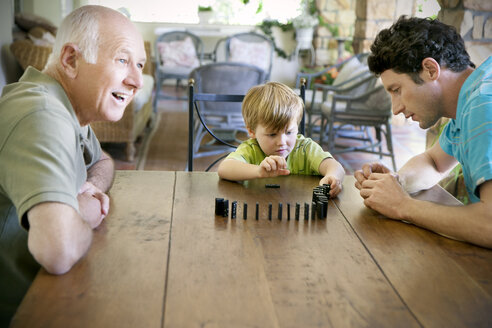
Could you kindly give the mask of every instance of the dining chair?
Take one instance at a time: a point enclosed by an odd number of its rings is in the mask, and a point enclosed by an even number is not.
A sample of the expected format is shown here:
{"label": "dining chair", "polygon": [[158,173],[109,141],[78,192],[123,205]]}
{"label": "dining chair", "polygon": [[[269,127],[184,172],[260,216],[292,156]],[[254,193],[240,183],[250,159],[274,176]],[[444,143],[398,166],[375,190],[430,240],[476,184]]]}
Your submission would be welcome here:
{"label": "dining chair", "polygon": [[[330,101],[324,102],[321,106],[322,117],[321,122],[321,132],[320,145],[323,146],[323,142],[327,139],[327,149],[333,155],[350,152],[363,152],[379,155],[380,160],[384,155],[390,157],[395,171],[397,170],[396,165],[392,139],[391,124],[392,113],[391,98],[378,78],[374,76],[369,76],[358,82],[345,94],[339,92],[333,94]],[[382,135],[384,135],[386,143],[386,150],[383,149],[383,142]],[[345,139],[348,142],[342,143]]]}
{"label": "dining chair", "polygon": [[238,33],[219,40],[216,44],[213,57],[215,62],[225,61],[228,62],[238,62],[257,66],[265,71],[265,80],[269,80],[271,75],[273,59],[274,47],[272,40],[261,34],[254,32],[245,32],[243,33]]}
{"label": "dining chair", "polygon": [[[258,67],[243,63],[221,62],[207,64],[194,69],[190,74],[188,99],[189,105],[189,136],[188,159],[188,170],[193,171],[193,158],[216,155],[232,150],[242,141],[238,135],[241,131],[247,133],[241,113],[241,103],[248,90],[253,86],[261,84],[265,81],[265,72]],[[212,140],[202,145],[202,140],[208,134],[212,135]]]}
{"label": "dining chair", "polygon": [[157,103],[159,99],[173,99],[186,100],[187,97],[165,94],[162,89],[164,81],[170,79],[176,79],[176,87],[179,87],[181,80],[187,80],[192,70],[201,65],[203,58],[203,42],[198,36],[188,31],[169,31],[158,36],[155,42],[155,73],[156,89],[153,106],[155,113],[157,109]]}

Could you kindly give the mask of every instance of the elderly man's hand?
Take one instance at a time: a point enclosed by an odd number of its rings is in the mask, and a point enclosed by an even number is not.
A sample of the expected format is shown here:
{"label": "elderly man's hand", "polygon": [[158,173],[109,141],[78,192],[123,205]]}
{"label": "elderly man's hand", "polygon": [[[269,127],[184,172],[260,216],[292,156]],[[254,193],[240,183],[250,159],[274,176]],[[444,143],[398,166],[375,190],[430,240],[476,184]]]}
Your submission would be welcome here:
{"label": "elderly man's hand", "polygon": [[79,209],[81,214],[83,218],[92,228],[96,228],[102,221],[105,218],[109,211],[109,197],[98,188],[89,182],[85,182],[79,192],[78,198],[79,204]]}

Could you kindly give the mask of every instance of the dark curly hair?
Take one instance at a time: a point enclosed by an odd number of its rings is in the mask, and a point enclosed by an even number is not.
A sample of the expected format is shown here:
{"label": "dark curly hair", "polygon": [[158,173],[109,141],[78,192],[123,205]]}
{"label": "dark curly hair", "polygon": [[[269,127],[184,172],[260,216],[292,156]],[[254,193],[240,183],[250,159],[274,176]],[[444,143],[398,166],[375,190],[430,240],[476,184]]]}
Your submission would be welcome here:
{"label": "dark curly hair", "polygon": [[368,58],[369,69],[378,76],[388,69],[392,69],[397,73],[407,73],[415,83],[420,84],[424,81],[418,76],[422,69],[422,60],[428,57],[435,59],[441,66],[456,72],[464,71],[468,66],[475,67],[466,50],[463,40],[454,27],[445,24],[435,19],[401,16],[390,28],[380,31],[370,49],[372,53]]}

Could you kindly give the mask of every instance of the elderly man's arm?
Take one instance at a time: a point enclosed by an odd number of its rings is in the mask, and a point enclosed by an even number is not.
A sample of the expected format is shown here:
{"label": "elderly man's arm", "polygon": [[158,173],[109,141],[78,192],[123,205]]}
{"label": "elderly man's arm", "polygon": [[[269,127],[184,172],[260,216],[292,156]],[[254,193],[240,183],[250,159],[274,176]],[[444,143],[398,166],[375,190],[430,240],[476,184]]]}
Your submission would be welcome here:
{"label": "elderly man's arm", "polygon": [[80,213],[70,206],[62,203],[50,202],[38,204],[28,211],[29,230],[28,247],[35,259],[49,272],[53,274],[63,274],[69,271],[76,262],[84,256],[90,246],[92,238],[92,230],[100,224],[109,211],[109,199],[105,192],[111,187],[114,175],[114,165],[112,159],[103,151],[101,159],[88,170],[88,179],[79,192],[77,197]]}
{"label": "elderly man's arm", "polygon": [[70,206],[65,204],[53,202],[47,202],[36,205],[28,211],[27,215],[29,224],[28,243],[29,250],[38,263],[46,269],[49,273],[56,274],[63,274],[69,271],[76,262],[87,252],[92,240],[92,227]]}
{"label": "elderly man's arm", "polygon": [[100,160],[92,166],[88,171],[88,176],[87,181],[91,183],[98,188],[103,192],[107,192],[111,187],[113,182],[114,176],[114,163],[110,156],[107,153],[103,152],[102,153]]}

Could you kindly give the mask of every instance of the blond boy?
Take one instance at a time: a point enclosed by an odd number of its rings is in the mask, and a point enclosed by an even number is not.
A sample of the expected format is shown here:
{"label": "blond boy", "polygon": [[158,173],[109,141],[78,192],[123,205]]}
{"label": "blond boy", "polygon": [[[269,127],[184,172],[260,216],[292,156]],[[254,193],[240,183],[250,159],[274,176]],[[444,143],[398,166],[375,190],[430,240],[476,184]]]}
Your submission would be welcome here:
{"label": "blond boy", "polygon": [[316,175],[323,175],[320,184],[331,184],[330,196],[335,197],[341,190],[345,172],[341,164],[334,159],[330,153],[326,152],[314,141],[298,133],[298,128],[303,112],[303,104],[301,99],[292,89],[281,83],[273,82],[251,88],[245,96],[242,106],[242,113],[250,138],[245,141],[218,166],[218,173],[221,178],[231,180],[244,180],[293,174]]}

